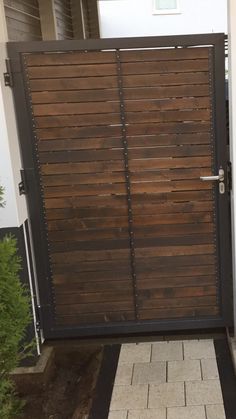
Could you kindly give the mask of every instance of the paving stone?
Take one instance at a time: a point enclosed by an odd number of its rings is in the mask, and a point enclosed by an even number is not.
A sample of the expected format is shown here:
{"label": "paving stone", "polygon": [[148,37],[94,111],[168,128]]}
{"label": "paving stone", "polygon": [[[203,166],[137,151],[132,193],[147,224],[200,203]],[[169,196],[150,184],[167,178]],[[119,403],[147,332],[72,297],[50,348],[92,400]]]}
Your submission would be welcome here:
{"label": "paving stone", "polygon": [[201,370],[200,361],[198,360],[185,360],[181,361],[172,361],[168,362],[168,382],[186,381],[190,381],[201,380]]}
{"label": "paving stone", "polygon": [[162,409],[153,409],[135,410],[130,410],[128,413],[128,418],[126,419],[166,419],[166,409],[164,408],[160,408]]}
{"label": "paving stone", "polygon": [[224,408],[223,404],[221,405],[210,405],[206,406],[207,418],[208,419],[226,419],[225,411]]}
{"label": "paving stone", "polygon": [[219,380],[206,380],[202,381],[186,382],[186,405],[193,405],[222,404],[223,402],[221,388]]}
{"label": "paving stone", "polygon": [[128,412],[126,411],[113,411],[109,413],[108,419],[127,419]]}
{"label": "paving stone", "polygon": [[179,342],[175,341],[177,342],[162,342],[154,343],[152,346],[152,357],[151,362],[158,361],[162,361],[179,360],[183,360],[183,347],[182,342]]}
{"label": "paving stone", "polygon": [[218,379],[219,377],[218,368],[216,359],[202,359],[201,362],[202,368],[203,380],[214,379]]}
{"label": "paving stone", "polygon": [[183,407],[178,407],[168,408],[167,411],[167,419],[206,419],[205,410],[204,406],[187,406]]}
{"label": "paving stone", "polygon": [[185,406],[184,387],[184,383],[177,382],[179,383],[165,383],[157,385],[150,385],[149,392],[149,396],[148,407],[151,408],[172,407],[173,406]]}
{"label": "paving stone", "polygon": [[164,362],[154,362],[152,363],[138,363],[134,365],[134,371],[133,375],[132,384],[161,383],[167,382],[166,381],[166,363]]}
{"label": "paving stone", "polygon": [[119,360],[119,364],[124,363],[133,363],[146,362],[150,362],[151,354],[151,344],[149,343],[144,343],[136,344],[132,343],[130,344],[123,344],[121,347],[120,355]]}
{"label": "paving stone", "polygon": [[139,409],[143,409],[147,408],[148,389],[148,385],[136,385],[132,386],[123,385],[119,386],[114,386],[110,408],[110,410],[126,410]]}
{"label": "paving stone", "polygon": [[130,385],[131,383],[133,371],[133,364],[118,364],[118,367],[116,372],[115,381],[114,385]]}
{"label": "paving stone", "polygon": [[201,341],[196,340],[193,340],[189,341],[183,342],[184,350],[184,359],[203,359],[214,358],[216,357],[215,352],[213,340],[199,340]]}

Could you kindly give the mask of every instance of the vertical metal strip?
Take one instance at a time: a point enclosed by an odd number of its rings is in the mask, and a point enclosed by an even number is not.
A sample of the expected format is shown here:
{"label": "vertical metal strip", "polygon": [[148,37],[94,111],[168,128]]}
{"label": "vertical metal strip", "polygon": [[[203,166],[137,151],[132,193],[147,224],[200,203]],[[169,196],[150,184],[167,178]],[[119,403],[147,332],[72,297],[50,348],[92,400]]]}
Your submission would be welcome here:
{"label": "vertical metal strip", "polygon": [[[215,98],[214,77],[214,73],[215,69],[214,64],[214,47],[209,47],[208,49],[209,71],[208,69],[209,81],[210,110],[210,129],[211,151],[211,159],[212,173],[213,175],[218,174],[219,167],[218,166],[216,148],[216,127],[215,120],[216,116],[215,105]],[[213,211],[214,239],[214,253],[215,265],[216,277],[217,299],[217,306],[221,311],[220,280],[220,269],[219,265],[220,263],[218,230],[218,215],[217,217],[218,209],[218,201],[216,188],[218,187],[218,181],[215,185],[213,182],[212,189]]]}
{"label": "vertical metal strip", "polygon": [[120,55],[120,51],[116,50],[117,69],[118,83],[119,94],[120,104],[120,114],[122,137],[123,153],[124,157],[125,175],[126,188],[127,194],[128,216],[128,227],[129,233],[130,251],[131,273],[133,286],[134,304],[135,315],[135,319],[138,320],[139,316],[138,307],[138,300],[137,279],[135,261],[135,251],[134,238],[133,223],[132,204],[131,187],[130,178],[129,161],[128,148],[127,135],[126,122],[125,105],[123,89],[123,83],[121,62]]}
{"label": "vertical metal strip", "polygon": [[[50,289],[50,298],[51,302],[49,308],[52,319],[52,323],[54,323],[56,318],[56,308],[55,293],[53,281],[53,276],[51,264],[51,254],[49,242],[48,229],[46,216],[46,212],[44,196],[44,188],[42,183],[41,164],[40,166],[38,147],[38,139],[36,129],[36,123],[33,110],[32,96],[31,92],[30,81],[27,63],[26,58],[28,54],[22,54],[22,67],[24,71],[24,80],[25,78],[27,97],[28,101],[29,115],[31,118],[31,125],[33,136],[32,140],[34,153],[35,167],[37,170],[37,174],[40,191],[40,196],[41,206],[40,210],[43,223],[47,249],[47,256],[46,261],[48,274],[47,279]],[[41,308],[43,308],[43,300],[41,303]]]}

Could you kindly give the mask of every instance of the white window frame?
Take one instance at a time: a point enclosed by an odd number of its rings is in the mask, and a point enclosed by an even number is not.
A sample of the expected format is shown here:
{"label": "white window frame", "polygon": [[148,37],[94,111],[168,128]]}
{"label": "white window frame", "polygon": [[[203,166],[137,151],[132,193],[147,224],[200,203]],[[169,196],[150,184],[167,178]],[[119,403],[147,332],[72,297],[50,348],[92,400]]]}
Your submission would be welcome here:
{"label": "white window frame", "polygon": [[153,0],[153,14],[160,15],[166,15],[179,14],[181,13],[180,6],[180,1],[178,0],[176,0],[177,6],[175,9],[158,9],[156,6],[156,2],[157,1]]}

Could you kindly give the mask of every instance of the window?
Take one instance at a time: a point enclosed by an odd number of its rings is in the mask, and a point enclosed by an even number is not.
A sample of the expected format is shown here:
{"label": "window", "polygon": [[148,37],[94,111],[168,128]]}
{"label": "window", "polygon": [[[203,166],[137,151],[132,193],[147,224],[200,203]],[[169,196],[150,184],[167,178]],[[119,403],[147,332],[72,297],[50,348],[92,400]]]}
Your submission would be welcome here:
{"label": "window", "polygon": [[179,0],[154,0],[153,3],[153,13],[156,14],[176,14],[180,13],[179,4]]}

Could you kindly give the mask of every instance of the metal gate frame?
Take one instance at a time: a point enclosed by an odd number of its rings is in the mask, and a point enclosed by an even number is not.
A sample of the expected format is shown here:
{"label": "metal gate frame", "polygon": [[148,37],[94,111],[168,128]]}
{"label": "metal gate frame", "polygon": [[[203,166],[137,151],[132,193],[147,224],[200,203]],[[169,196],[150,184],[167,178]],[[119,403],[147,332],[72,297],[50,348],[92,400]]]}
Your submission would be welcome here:
{"label": "metal gate frame", "polygon": [[50,256],[48,250],[46,224],[44,218],[44,210],[41,195],[42,188],[37,167],[36,151],[31,140],[34,136],[33,123],[29,117],[31,110],[31,105],[25,91],[27,81],[23,73],[23,53],[38,52],[92,51],[108,49],[132,49],[170,47],[213,46],[214,79],[212,84],[214,88],[214,115],[216,139],[215,150],[215,166],[219,167],[219,160],[226,174],[227,173],[228,163],[225,98],[225,55],[224,50],[225,34],[213,34],[134,38],[58,41],[28,42],[11,42],[7,44],[12,83],[24,171],[24,175],[27,189],[27,200],[33,239],[35,260],[39,293],[41,303],[39,307],[41,322],[41,326],[45,338],[58,338],[138,333],[190,329],[223,327],[232,326],[233,322],[232,293],[232,264],[230,238],[230,212],[229,183],[226,179],[226,194],[216,197],[217,218],[216,222],[219,241],[219,252],[218,256],[221,302],[220,308],[221,316],[217,317],[205,317],[201,319],[184,319],[136,321],[121,323],[100,324],[93,326],[85,325],[78,327],[56,328],[54,324],[54,301],[52,282],[52,274],[50,268]]}

